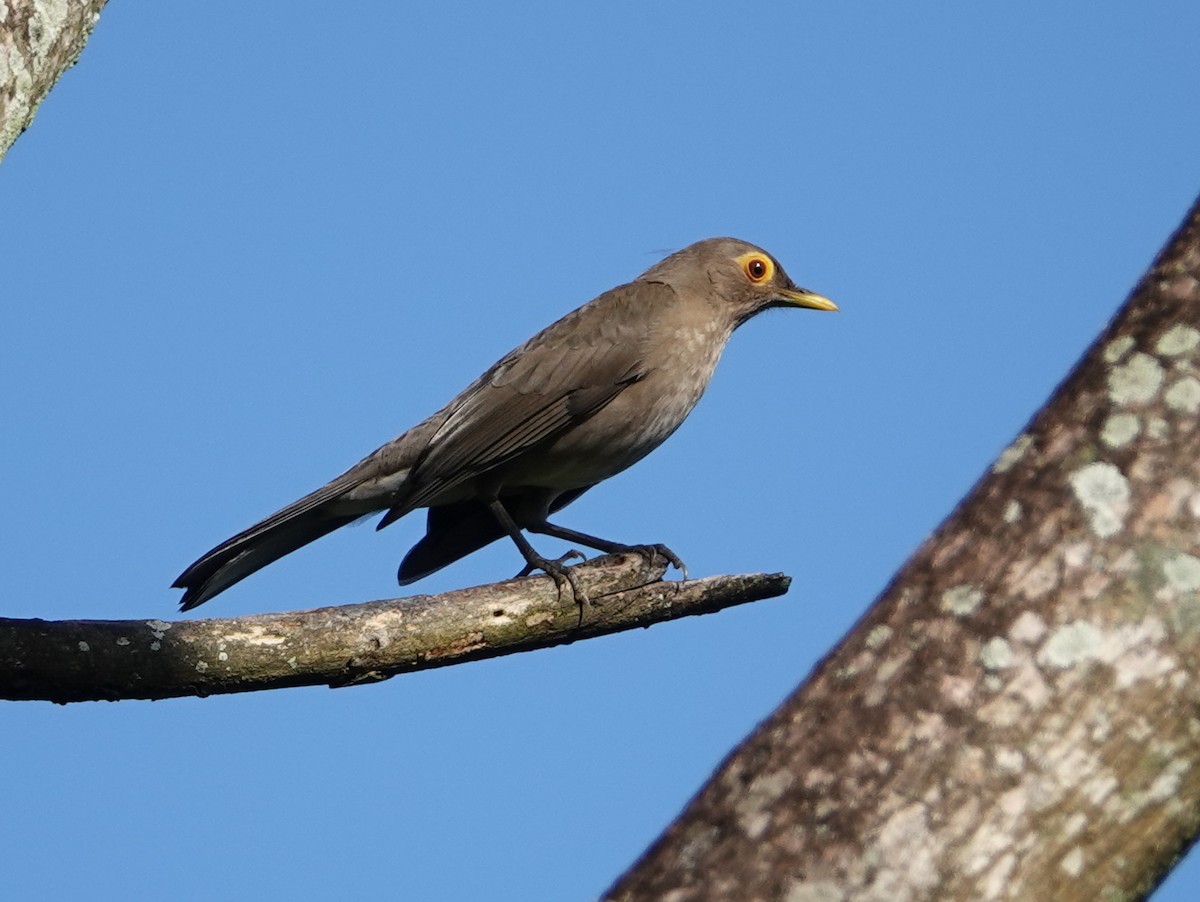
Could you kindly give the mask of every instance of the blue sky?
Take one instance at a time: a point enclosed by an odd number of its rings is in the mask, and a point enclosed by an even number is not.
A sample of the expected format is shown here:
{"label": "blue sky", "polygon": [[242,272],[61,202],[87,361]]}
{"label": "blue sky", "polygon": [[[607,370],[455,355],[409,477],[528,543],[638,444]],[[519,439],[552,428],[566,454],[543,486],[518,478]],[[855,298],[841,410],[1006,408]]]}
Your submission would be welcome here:
{"label": "blue sky", "polygon": [[[604,889],[664,827],[723,756],[807,674],[1029,417],[1113,313],[1200,189],[1200,121],[1191,102],[1200,7],[1193,3],[1060,5],[610,4],[442,4],[412,9],[281,4],[110,4],[78,66],[66,75],[0,168],[5,301],[0,309],[8,516],[0,524],[0,587],[7,617],[110,618],[174,617],[173,578],[203,550],[325,481],[440,406],[496,358],[563,313],[697,238],[728,233],[766,246],[799,283],[837,299],[840,315],[773,311],[738,332],[693,418],[655,455],[581,499],[561,521],[599,536],[670,543],[696,575],[782,569],[795,578],[786,598],[578,645],[403,677],[379,685],[108,706],[5,705],[0,760],[0,874],[13,898],[325,898],[372,894],[443,900],[590,899]],[[214,617],[395,596],[395,565],[424,529],[416,515],[377,534],[369,525],[341,531],[248,579],[199,612]],[[427,593],[507,578],[522,565],[509,543],[500,543],[412,587]],[[1200,865],[1189,861],[1156,899],[1189,899]]]}

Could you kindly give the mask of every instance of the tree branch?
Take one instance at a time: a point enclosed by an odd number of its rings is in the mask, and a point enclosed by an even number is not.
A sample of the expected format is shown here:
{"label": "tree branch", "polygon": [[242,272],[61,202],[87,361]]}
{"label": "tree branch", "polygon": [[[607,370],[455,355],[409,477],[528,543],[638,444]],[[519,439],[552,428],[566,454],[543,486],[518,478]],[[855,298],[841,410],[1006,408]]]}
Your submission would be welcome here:
{"label": "tree branch", "polygon": [[199,696],[306,685],[343,686],[386,679],[396,674],[567,643],[783,594],[791,580],[780,574],[713,577],[681,583],[661,580],[667,564],[658,557],[651,566],[640,552],[598,558],[573,568],[592,603],[580,625],[580,611],[568,590],[561,599],[553,581],[543,576],[515,580],[448,593],[287,613],[192,621],[55,621],[0,619],[0,699],[60,702]]}
{"label": "tree branch", "polygon": [[796,692],[728,758],[673,825],[608,893],[609,900],[786,900],[800,902],[863,900],[1134,899],[1148,894],[1200,831],[1200,286],[1200,201],[1114,320],[1039,414],[895,578],[866,616]]}
{"label": "tree branch", "polygon": [[5,77],[0,83],[0,161],[20,134],[29,126],[39,105],[63,73],[76,62],[97,21],[106,0],[0,0],[0,71]]}

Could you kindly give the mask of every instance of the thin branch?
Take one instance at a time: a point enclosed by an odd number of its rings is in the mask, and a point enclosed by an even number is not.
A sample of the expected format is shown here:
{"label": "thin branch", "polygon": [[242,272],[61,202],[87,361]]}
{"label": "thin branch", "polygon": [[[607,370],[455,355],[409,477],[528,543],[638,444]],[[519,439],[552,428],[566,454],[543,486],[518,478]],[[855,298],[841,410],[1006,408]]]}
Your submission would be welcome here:
{"label": "thin branch", "polygon": [[640,552],[597,558],[573,569],[592,602],[583,619],[568,590],[562,596],[548,577],[519,579],[433,596],[420,596],[297,612],[190,621],[55,621],[0,619],[0,699],[64,702],[197,696],[307,685],[344,686],[386,679],[396,674],[567,643],[784,594],[791,580],[782,574],[722,576],[683,582],[661,581],[667,565],[657,558],[651,566]]}

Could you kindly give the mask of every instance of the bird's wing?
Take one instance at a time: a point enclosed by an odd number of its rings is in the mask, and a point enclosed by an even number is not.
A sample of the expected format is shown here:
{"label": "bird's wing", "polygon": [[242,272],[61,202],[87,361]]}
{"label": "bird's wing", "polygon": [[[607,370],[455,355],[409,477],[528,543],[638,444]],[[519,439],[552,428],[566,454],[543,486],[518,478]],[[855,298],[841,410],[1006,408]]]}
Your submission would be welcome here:
{"label": "bird's wing", "polygon": [[629,386],[647,375],[643,350],[653,307],[674,302],[674,291],[663,283],[635,282],[614,289],[572,312],[505,357],[457,398],[410,475],[411,490],[381,519],[380,528],[460,484],[503,464],[585,421]]}

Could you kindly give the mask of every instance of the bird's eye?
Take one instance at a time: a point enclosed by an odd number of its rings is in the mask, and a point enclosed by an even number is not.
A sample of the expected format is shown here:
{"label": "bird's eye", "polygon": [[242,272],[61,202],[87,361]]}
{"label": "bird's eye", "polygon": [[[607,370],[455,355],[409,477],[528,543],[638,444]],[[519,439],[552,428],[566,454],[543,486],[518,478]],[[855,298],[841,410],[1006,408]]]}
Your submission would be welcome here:
{"label": "bird's eye", "polygon": [[759,256],[750,256],[744,262],[743,267],[746,274],[750,281],[755,283],[759,283],[767,279],[770,274],[771,268],[768,262],[763,258]]}

